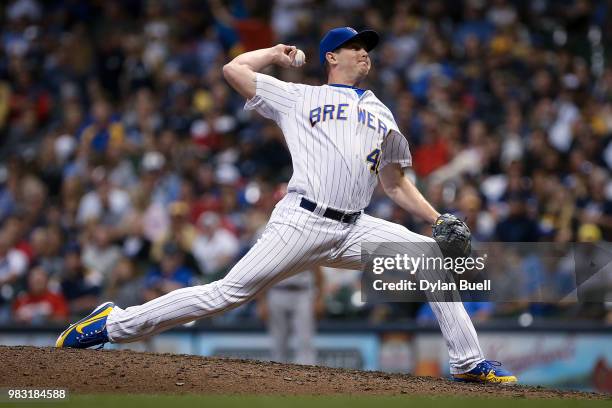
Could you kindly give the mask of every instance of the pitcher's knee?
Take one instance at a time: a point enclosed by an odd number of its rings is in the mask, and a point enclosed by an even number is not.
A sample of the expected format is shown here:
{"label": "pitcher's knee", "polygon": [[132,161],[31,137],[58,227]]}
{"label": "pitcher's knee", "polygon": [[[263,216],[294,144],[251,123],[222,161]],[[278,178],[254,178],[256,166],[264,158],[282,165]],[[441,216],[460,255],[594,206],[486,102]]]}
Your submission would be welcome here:
{"label": "pitcher's knee", "polygon": [[251,287],[240,282],[230,281],[224,278],[215,282],[218,295],[228,304],[239,305],[253,298],[256,293]]}

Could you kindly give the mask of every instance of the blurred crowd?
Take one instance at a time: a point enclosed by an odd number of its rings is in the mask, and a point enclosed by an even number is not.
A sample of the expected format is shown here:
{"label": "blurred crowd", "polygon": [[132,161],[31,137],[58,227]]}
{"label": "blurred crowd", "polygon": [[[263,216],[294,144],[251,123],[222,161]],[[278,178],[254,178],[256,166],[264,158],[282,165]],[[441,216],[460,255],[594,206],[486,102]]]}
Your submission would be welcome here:
{"label": "blurred crowd", "polygon": [[[15,0],[0,4],[0,323],[38,324],[64,321],[87,312],[103,300],[113,300],[123,307],[144,302],[180,287],[209,282],[222,276],[251,246],[291,177],[291,162],[281,132],[275,124],[243,109],[244,102],[223,80],[221,67],[238,53],[283,42],[305,50],[308,63],[301,69],[269,72],[287,81],[320,84],[325,78],[316,58],[319,40],[330,27],[374,28],[382,35],[381,45],[371,54],[374,69],[362,87],[372,89],[391,110],[411,145],[413,164],[410,175],[439,212],[454,212],[468,222],[476,241],[607,243],[612,236],[612,69],[607,60],[612,42],[612,2],[579,0],[470,0],[456,1],[286,0],[266,1],[244,0],[129,0],[55,1]],[[356,297],[360,274],[326,269],[326,317],[387,321],[404,318],[428,319],[428,310],[405,304],[363,306]],[[528,313],[536,316],[595,319],[612,322],[612,278],[600,284],[601,299],[589,308],[555,305],[474,304],[468,308],[477,320]],[[378,189],[367,212],[429,235],[430,227],[407,215]],[[555,264],[529,261],[519,269],[554,283],[564,280]],[[243,307],[224,319],[254,318],[253,308]],[[560,283],[549,290],[566,290]]]}

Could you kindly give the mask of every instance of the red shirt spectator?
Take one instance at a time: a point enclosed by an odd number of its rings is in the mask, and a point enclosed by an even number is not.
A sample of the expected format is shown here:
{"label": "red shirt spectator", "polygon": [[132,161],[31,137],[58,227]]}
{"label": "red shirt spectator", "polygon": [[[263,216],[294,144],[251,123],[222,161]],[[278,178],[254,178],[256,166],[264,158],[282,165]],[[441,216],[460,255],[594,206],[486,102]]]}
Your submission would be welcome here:
{"label": "red shirt spectator", "polygon": [[62,295],[51,291],[48,286],[49,281],[47,271],[43,268],[39,266],[31,270],[28,276],[28,287],[27,292],[20,294],[14,302],[13,307],[14,318],[17,322],[32,324],[43,323],[49,321],[59,321],[63,322],[67,319],[69,311],[67,302]]}
{"label": "red shirt spectator", "polygon": [[241,43],[246,51],[249,51],[272,46],[274,43],[274,34],[272,28],[263,21],[253,18],[244,19],[235,21],[234,26],[239,35]]}
{"label": "red shirt spectator", "polygon": [[446,164],[449,159],[449,150],[446,141],[439,137],[435,137],[431,142],[421,145],[415,149],[413,156],[413,167],[418,176],[425,177],[438,168]]}

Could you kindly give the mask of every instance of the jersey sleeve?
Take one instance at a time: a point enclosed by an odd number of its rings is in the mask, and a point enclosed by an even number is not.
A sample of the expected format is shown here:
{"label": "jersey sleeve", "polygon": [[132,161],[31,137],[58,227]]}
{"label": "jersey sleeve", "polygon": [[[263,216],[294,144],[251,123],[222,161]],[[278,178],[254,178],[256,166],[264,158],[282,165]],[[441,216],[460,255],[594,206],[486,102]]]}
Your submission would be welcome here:
{"label": "jersey sleeve", "polygon": [[263,116],[270,119],[278,120],[280,116],[289,113],[294,107],[297,100],[302,96],[304,85],[285,82],[271,76],[260,73],[255,73],[256,79],[256,95],[252,98],[248,99],[244,107],[245,110],[255,110]]}
{"label": "jersey sleeve", "polygon": [[401,167],[408,167],[412,165],[412,159],[408,142],[404,135],[396,129],[391,129],[383,141],[381,149],[382,151],[382,157],[380,165],[380,169],[381,169],[388,164],[393,163],[399,163]]}

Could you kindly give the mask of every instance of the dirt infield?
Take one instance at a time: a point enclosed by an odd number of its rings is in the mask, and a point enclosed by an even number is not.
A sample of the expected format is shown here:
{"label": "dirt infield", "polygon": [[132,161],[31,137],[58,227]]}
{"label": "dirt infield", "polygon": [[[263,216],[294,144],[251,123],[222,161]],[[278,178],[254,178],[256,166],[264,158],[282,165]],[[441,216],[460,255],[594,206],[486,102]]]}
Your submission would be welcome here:
{"label": "dirt infield", "polygon": [[456,383],[445,379],[404,375],[263,362],[212,358],[184,355],[144,353],[129,351],[103,350],[69,350],[20,346],[14,347],[0,346],[0,387],[43,387],[66,388],[72,393],[167,394],[282,395],[399,395],[403,394],[478,397],[559,398],[588,399],[612,398],[600,394],[551,390],[538,387],[514,386],[490,386]]}

